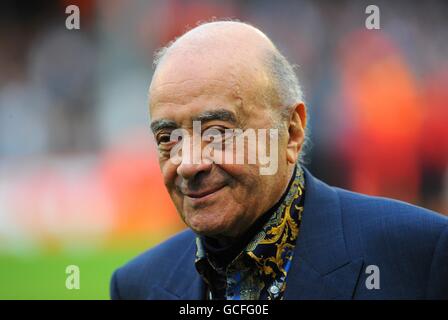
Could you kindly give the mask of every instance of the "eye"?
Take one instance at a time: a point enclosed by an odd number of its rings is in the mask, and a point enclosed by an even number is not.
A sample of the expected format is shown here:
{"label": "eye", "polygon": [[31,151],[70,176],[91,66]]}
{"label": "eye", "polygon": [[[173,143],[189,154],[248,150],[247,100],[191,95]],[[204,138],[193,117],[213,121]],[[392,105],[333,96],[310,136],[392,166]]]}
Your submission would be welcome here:
{"label": "eye", "polygon": [[230,136],[230,135],[227,128],[220,126],[211,126],[204,131],[204,137],[209,141],[211,140],[212,143],[222,143],[226,141]]}
{"label": "eye", "polygon": [[166,144],[170,142],[170,134],[164,133],[160,133],[162,134],[157,135],[157,143],[158,145],[162,144]]}

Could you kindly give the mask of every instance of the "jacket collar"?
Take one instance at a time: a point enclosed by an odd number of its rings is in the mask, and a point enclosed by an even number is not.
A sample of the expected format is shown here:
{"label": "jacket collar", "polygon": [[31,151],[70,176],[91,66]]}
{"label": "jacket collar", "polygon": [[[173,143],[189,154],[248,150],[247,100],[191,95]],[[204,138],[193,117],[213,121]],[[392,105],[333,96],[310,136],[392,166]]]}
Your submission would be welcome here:
{"label": "jacket collar", "polygon": [[348,254],[345,242],[341,209],[339,198],[335,190],[311,175],[308,171],[304,169],[307,189],[305,194],[304,209],[301,227],[290,271],[287,278],[287,287],[285,293],[285,299],[350,299],[353,295],[362,265],[362,259],[351,259]]}
{"label": "jacket collar", "polygon": [[187,249],[182,253],[179,252],[180,256],[176,264],[172,267],[170,275],[165,279],[160,279],[161,285],[156,285],[151,288],[151,296],[157,297],[158,300],[201,300],[205,298],[205,286],[203,281],[195,268],[195,263],[194,265],[196,248],[195,241],[195,234],[191,231],[187,231],[191,233],[191,240],[185,244]]}

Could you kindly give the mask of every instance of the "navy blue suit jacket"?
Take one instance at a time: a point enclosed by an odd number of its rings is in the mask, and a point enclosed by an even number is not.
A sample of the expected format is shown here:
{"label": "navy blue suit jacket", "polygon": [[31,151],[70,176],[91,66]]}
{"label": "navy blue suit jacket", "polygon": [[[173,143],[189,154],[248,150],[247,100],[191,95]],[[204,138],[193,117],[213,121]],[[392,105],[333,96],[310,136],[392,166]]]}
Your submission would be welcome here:
{"label": "navy blue suit jacket", "polygon": [[[382,198],[366,196],[329,186],[314,177],[305,169],[306,188],[303,217],[291,268],[288,274],[284,299],[448,299],[448,219],[439,214],[403,202]],[[195,236],[192,231],[186,230],[157,246],[149,250],[114,272],[111,281],[111,299],[203,299],[205,295],[205,286],[195,268]],[[366,283],[371,281],[369,265],[377,266],[379,271],[379,289],[369,289]]]}

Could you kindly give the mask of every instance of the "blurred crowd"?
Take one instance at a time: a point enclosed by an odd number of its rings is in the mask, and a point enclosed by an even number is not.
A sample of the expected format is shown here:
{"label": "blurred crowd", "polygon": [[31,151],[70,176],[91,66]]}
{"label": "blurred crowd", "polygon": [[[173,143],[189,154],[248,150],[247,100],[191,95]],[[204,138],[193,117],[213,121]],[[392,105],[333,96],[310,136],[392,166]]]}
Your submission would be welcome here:
{"label": "blurred crowd", "polygon": [[[230,1],[56,0],[38,2],[2,1],[0,5],[0,249],[35,244],[73,244],[75,240],[102,241],[141,234],[161,234],[174,232],[182,227],[163,185],[148,124],[147,89],[152,73],[152,57],[154,51],[199,22],[227,18],[237,19],[251,23],[267,33],[291,62],[298,65],[297,71],[303,88],[310,118],[311,145],[306,152],[307,165],[315,175],[331,184],[368,194],[392,197],[448,214],[448,18],[448,1],[373,1],[380,9],[380,30],[366,30],[365,25],[367,1],[286,1],[250,0]],[[79,5],[81,30],[67,30],[65,8],[71,4]]]}

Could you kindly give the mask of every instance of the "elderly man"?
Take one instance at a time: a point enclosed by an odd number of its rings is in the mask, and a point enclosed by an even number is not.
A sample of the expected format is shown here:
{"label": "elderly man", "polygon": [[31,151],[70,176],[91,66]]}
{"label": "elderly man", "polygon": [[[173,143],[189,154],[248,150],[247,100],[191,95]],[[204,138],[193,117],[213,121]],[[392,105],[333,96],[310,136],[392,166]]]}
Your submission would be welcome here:
{"label": "elderly man", "polygon": [[[160,166],[166,187],[181,217],[189,229],[144,253],[116,271],[111,279],[111,298],[116,299],[360,299],[448,298],[448,220],[440,215],[402,202],[381,198],[370,197],[329,186],[313,177],[300,163],[306,129],[306,111],[298,81],[291,66],[265,34],[245,23],[227,21],[207,23],[194,28],[163,49],[156,59],[156,68],[150,88],[150,105],[151,125],[158,148]],[[244,135],[243,149],[238,151],[232,138],[237,129],[260,131],[270,129],[268,136],[274,139],[274,144],[261,144],[250,135]],[[255,161],[238,162],[234,159],[249,152],[255,142],[257,151],[275,153],[273,171],[263,172],[261,159],[257,153]],[[216,148],[192,161],[191,154],[207,148],[210,144],[227,148]],[[206,130],[214,132],[212,140],[203,137]]]}

